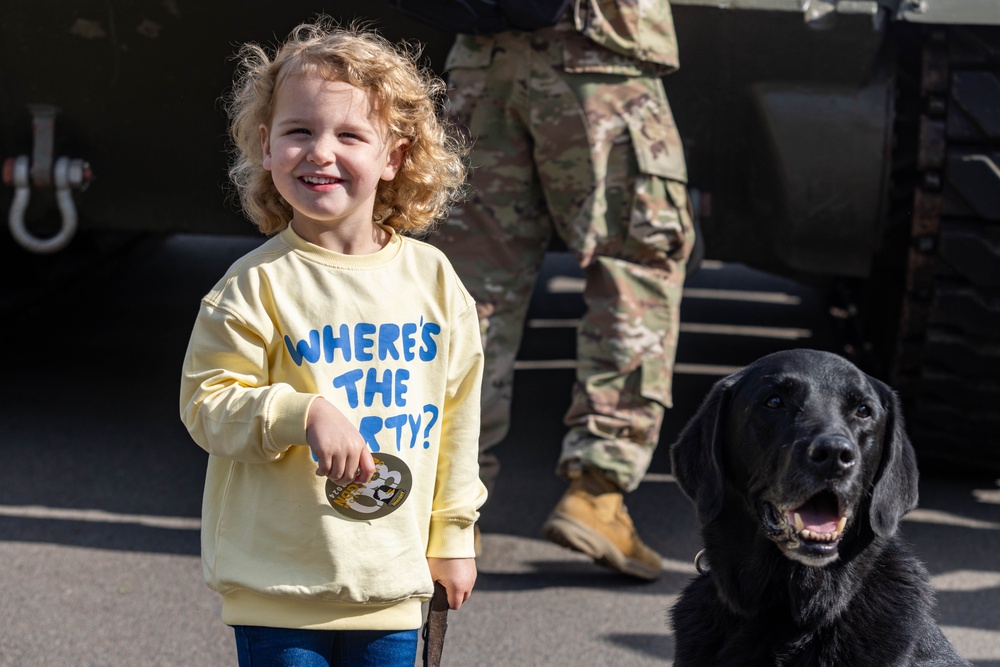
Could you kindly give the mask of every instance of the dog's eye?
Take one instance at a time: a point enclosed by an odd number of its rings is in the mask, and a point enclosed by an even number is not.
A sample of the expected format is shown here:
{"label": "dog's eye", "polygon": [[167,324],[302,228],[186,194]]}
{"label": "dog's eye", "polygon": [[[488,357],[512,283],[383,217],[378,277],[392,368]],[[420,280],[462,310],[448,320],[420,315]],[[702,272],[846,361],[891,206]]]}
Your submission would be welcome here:
{"label": "dog's eye", "polygon": [[772,409],[777,409],[783,407],[783,401],[781,397],[777,395],[770,395],[764,402],[765,407]]}
{"label": "dog's eye", "polygon": [[872,414],[870,408],[866,405],[863,404],[857,407],[856,416],[861,419],[866,419],[870,418]]}

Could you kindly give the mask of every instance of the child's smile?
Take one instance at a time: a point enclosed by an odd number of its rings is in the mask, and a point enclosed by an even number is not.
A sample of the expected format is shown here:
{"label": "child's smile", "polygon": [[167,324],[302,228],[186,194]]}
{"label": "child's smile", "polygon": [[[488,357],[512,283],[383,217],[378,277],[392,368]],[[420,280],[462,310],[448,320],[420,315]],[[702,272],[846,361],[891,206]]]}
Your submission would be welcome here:
{"label": "child's smile", "polygon": [[334,185],[345,182],[341,179],[316,176],[304,176],[300,178],[309,185],[315,186],[315,189],[319,189],[324,186]]}

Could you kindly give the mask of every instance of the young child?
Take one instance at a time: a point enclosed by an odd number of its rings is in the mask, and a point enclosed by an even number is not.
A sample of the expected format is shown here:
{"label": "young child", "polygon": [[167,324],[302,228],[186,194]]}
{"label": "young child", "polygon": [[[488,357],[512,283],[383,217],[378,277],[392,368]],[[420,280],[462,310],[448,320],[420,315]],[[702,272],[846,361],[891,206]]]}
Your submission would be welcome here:
{"label": "young child", "polygon": [[438,118],[444,83],[416,67],[414,54],[362,29],[337,27],[325,18],[297,27],[273,57],[257,45],[244,45],[237,82],[228,104],[236,158],[230,172],[247,215],[271,239],[235,263],[201,302],[184,363],[180,402],[182,419],[195,441],[210,453],[203,506],[203,571],[209,586],[222,595],[222,620],[234,627],[240,665],[414,665],[422,609],[438,580],[446,587],[450,607],[457,610],[470,594],[476,578],[472,529],[486,495],[477,468],[482,352],[475,305],[442,253],[406,235],[426,231],[461,190],[464,179],[463,146],[448,136]]}

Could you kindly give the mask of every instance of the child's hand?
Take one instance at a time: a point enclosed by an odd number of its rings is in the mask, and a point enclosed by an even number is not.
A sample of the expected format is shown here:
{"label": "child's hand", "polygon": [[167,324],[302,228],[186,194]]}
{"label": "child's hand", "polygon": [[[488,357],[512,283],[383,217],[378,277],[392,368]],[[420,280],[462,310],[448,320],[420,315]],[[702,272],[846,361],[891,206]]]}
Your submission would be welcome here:
{"label": "child's hand", "polygon": [[450,609],[457,610],[470,596],[477,577],[477,570],[475,558],[458,558],[454,559],[432,558],[428,557],[427,561],[432,578],[435,582],[440,582],[446,589]]}
{"label": "child's hand", "polygon": [[375,472],[375,464],[370,452],[360,433],[339,410],[323,398],[318,398],[312,402],[307,416],[306,433],[308,444],[318,462],[316,475],[327,477],[336,484],[343,485],[361,480],[369,480]]}

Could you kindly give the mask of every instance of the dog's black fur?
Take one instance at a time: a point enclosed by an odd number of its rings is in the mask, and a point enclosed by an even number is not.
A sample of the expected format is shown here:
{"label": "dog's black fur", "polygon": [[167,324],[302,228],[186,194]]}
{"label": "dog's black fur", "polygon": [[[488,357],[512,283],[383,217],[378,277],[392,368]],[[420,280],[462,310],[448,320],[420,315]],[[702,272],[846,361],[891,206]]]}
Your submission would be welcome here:
{"label": "dog's black fur", "polygon": [[874,667],[967,665],[940,631],[932,617],[933,595],[926,569],[896,532],[900,519],[917,504],[918,478],[915,453],[904,430],[898,399],[889,387],[835,354],[810,350],[794,350],[768,355],[716,384],[670,450],[675,478],[695,506],[702,530],[708,569],[688,584],[671,611],[675,642],[674,666],[772,666]]}

